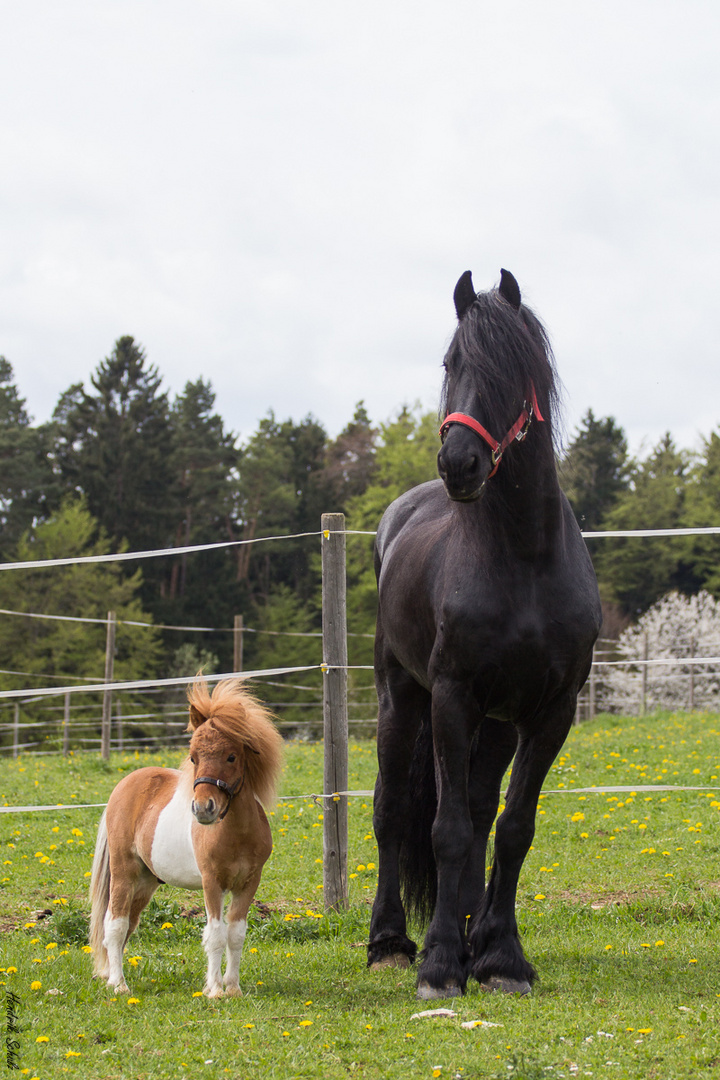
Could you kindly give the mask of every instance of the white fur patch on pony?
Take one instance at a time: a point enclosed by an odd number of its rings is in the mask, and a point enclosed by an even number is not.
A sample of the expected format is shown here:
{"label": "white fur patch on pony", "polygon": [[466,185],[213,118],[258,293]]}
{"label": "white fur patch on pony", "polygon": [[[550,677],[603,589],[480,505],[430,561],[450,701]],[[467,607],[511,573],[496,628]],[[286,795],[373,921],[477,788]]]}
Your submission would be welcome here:
{"label": "white fur patch on pony", "polygon": [[224,920],[209,919],[203,933],[203,945],[207,956],[208,964],[204,993],[208,996],[213,997],[222,996],[223,990],[221,967],[222,957],[228,938],[228,928]]}
{"label": "white fur patch on pony", "polygon": [[190,889],[201,889],[202,879],[195,857],[192,840],[192,827],[195,820],[191,807],[191,794],[181,779],[172,798],[160,813],[155,830],[150,857],[152,871],[160,880],[174,886]]}
{"label": "white fur patch on pony", "polygon": [[129,917],[112,918],[112,913],[108,909],[104,922],[104,938],[103,943],[107,953],[107,961],[106,970],[104,974],[110,986],[123,993],[128,989],[123,972],[123,951],[129,927]]}

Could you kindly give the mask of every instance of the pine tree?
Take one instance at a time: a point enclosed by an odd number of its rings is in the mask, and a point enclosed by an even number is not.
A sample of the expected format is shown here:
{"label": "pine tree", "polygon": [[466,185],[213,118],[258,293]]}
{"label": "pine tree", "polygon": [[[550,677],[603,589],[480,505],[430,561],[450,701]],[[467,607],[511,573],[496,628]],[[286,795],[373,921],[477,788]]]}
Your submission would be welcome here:
{"label": "pine tree", "polygon": [[560,464],[559,470],[560,482],[570,502],[578,522],[583,530],[596,530],[627,488],[629,479],[629,463],[625,434],[612,417],[597,419],[590,408],[583,418]]}
{"label": "pine tree", "polygon": [[[638,616],[664,594],[674,589],[691,592],[696,584],[687,564],[687,543],[683,538],[664,538],[655,539],[637,538],[598,539],[593,541],[593,558],[603,599],[618,601],[627,615]],[[602,530],[634,530],[681,527],[684,523],[684,502],[688,455],[678,450],[668,432],[645,460],[634,467],[629,488],[620,495],[614,507],[602,521]]]}
{"label": "pine tree", "polygon": [[46,511],[47,497],[52,487],[52,476],[47,455],[47,447],[44,430],[33,427],[25,405],[15,385],[12,365],[0,355],[0,550],[5,558],[17,543],[23,531],[28,528],[34,519],[43,516]]}
{"label": "pine tree", "polygon": [[[105,620],[109,610],[115,610],[118,621],[115,667],[115,679],[136,679],[156,675],[159,658],[159,636],[152,627],[125,626],[124,621],[151,623],[140,602],[141,571],[125,577],[118,563],[82,563],[61,567],[9,570],[0,575],[0,606],[5,610]],[[103,679],[106,629],[103,624],[4,615],[0,620],[0,666],[7,674],[0,674],[0,685],[7,689],[26,685],[27,674],[36,674],[42,683],[53,677]],[[13,553],[16,562],[107,554],[114,546],[87,510],[83,500],[66,501],[56,515],[25,533]],[[18,677],[6,672],[21,672]]]}
{"label": "pine tree", "polygon": [[55,413],[57,462],[66,486],[84,494],[91,513],[114,541],[126,540],[133,551],[168,546],[173,538],[172,530],[177,519],[177,490],[172,468],[172,436],[167,395],[160,391],[161,379],[156,368],[147,364],[145,354],[130,335],[118,339],[110,356],[100,363],[91,380],[95,393],[88,393],[78,384],[64,394]]}

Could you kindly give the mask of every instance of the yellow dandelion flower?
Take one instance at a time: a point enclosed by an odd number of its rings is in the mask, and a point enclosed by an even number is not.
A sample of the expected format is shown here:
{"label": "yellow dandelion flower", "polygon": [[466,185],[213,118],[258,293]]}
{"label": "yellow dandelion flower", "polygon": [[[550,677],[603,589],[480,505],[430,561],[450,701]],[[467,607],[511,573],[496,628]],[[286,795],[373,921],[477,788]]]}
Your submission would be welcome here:
{"label": "yellow dandelion flower", "polygon": [[35,991],[40,990],[42,986],[42,982],[39,980],[34,980],[30,986],[31,990]]}

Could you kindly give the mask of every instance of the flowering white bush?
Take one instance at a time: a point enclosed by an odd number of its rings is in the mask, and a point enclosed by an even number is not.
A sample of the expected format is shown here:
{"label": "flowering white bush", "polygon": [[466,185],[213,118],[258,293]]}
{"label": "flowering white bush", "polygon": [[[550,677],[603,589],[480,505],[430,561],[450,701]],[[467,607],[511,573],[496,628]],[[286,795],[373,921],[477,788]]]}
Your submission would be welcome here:
{"label": "flowering white bush", "polygon": [[644,703],[646,712],[657,708],[678,709],[720,709],[720,663],[698,664],[678,663],[691,657],[720,657],[720,603],[706,592],[702,591],[695,595],[688,596],[675,592],[668,594],[651,607],[635,624],[622,633],[617,644],[617,658],[629,661],[667,659],[674,662],[666,665],[654,663],[647,665],[645,689],[643,693],[643,665],[598,667],[597,672],[597,693],[600,706],[612,712],[639,713]]}

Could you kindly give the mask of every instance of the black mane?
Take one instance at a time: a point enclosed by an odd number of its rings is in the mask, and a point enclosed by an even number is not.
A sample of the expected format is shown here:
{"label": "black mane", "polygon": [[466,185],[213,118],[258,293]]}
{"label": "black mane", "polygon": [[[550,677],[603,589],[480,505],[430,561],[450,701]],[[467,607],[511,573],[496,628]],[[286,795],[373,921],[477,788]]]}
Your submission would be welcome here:
{"label": "black mane", "polygon": [[551,346],[546,331],[537,316],[524,304],[517,311],[502,297],[497,289],[479,294],[460,321],[444,360],[445,374],[441,395],[440,419],[447,414],[448,383],[469,369],[481,402],[482,422],[497,439],[501,439],[520,413],[524,402],[530,403],[534,387],[541,413],[552,433],[559,416],[560,388]]}

